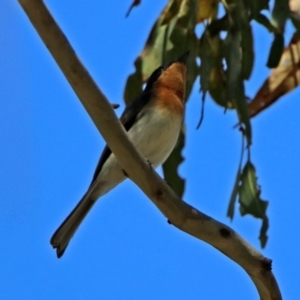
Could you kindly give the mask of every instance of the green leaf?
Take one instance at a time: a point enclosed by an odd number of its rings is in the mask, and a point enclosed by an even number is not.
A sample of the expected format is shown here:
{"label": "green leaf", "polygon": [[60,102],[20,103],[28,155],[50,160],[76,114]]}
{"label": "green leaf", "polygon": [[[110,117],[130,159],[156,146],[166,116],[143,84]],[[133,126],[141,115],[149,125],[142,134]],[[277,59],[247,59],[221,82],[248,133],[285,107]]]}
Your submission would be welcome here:
{"label": "green leaf", "polygon": [[228,16],[227,14],[225,15],[219,19],[213,19],[208,25],[206,29],[208,33],[212,36],[217,35],[222,31],[228,31],[228,30],[230,26],[228,18]]}
{"label": "green leaf", "polygon": [[241,179],[242,172],[241,170],[243,159],[245,147],[244,146],[244,136],[242,132],[242,139],[241,152],[240,159],[237,172],[233,190],[231,195],[227,212],[227,216],[232,220],[234,216],[234,213],[235,203],[237,199],[238,193],[239,195],[239,190]]}
{"label": "green leaf", "polygon": [[231,27],[235,27],[240,29],[241,31],[242,27],[243,27],[248,25],[250,20],[249,19],[249,12],[244,2],[240,0],[227,0],[226,3],[227,3],[226,8],[229,15],[229,19],[231,24]]}
{"label": "green leaf", "polygon": [[270,21],[264,14],[261,13],[259,14],[255,17],[255,21],[256,21],[260,24],[264,26],[269,32],[273,32],[274,33],[278,31],[276,27],[272,25]]}
{"label": "green leaf", "polygon": [[176,145],[173,151],[162,167],[163,168],[164,178],[165,180],[176,193],[179,197],[182,197],[184,192],[185,186],[185,180],[178,175],[178,167],[184,160],[184,159],[181,153],[185,145],[185,134],[184,125],[183,125]]}
{"label": "green leaf", "polygon": [[242,77],[242,55],[240,50],[241,40],[241,32],[236,28],[232,28],[228,33],[225,42],[225,56],[227,64],[227,97],[232,100],[237,111],[238,117],[241,124],[244,124],[245,128],[245,135],[247,139],[247,146],[251,145],[252,139],[252,133],[249,115],[247,106],[246,97],[244,91],[244,83]]}
{"label": "green leaf", "polygon": [[241,71],[243,80],[244,79],[249,79],[252,72],[254,61],[253,37],[252,33],[252,29],[250,25],[248,25],[242,30],[241,34],[242,38],[241,42],[242,54],[242,69]]}
{"label": "green leaf", "polygon": [[255,16],[259,15],[260,11],[266,9],[268,10],[269,8],[269,0],[254,0],[248,1],[250,0],[243,0],[244,4],[250,11],[252,15],[252,16],[257,17]]}
{"label": "green leaf", "polygon": [[125,103],[130,103],[141,91],[143,85],[156,67],[163,64],[173,58],[177,57],[187,50],[191,50],[188,66],[186,91],[187,97],[199,72],[196,63],[196,56],[198,43],[194,31],[198,4],[198,0],[185,1],[177,0],[171,0],[167,5],[153,26],[143,50],[137,58],[135,62],[136,71],[128,77],[124,93]]}
{"label": "green leaf", "polygon": [[138,57],[135,62],[134,65],[135,63],[136,72],[130,75],[127,79],[126,87],[124,91],[124,97],[125,101],[127,104],[131,102],[136,96],[142,93],[143,76],[142,71],[142,62],[141,57]]}
{"label": "green leaf", "polygon": [[[142,87],[155,68],[162,64],[165,52],[173,47],[173,46],[169,40],[170,34],[171,34],[176,23],[178,18],[178,13],[179,7],[175,5],[179,2],[179,0],[171,0],[167,5],[160,16],[155,23],[152,28],[146,43],[144,49],[141,53],[137,58],[135,64],[136,69],[135,73],[130,75],[127,80],[126,85],[124,92],[124,99],[127,104],[131,102],[135,97],[141,93]],[[166,19],[168,21],[166,24]]]}
{"label": "green leaf", "polygon": [[215,102],[225,108],[233,108],[233,105],[230,99],[226,97],[226,93],[227,89],[226,84],[226,77],[223,64],[223,54],[222,49],[223,43],[218,33],[211,36],[210,31],[206,30],[202,35],[200,42],[200,50],[199,55],[201,60],[200,75],[200,82],[201,90],[204,96],[208,90],[210,95]]}
{"label": "green leaf", "polygon": [[194,83],[199,73],[199,67],[197,66],[196,59],[198,55],[199,49],[199,44],[194,28],[196,20],[196,15],[198,4],[198,0],[194,0],[192,1],[181,1],[180,9],[178,13],[178,17],[174,26],[172,32],[169,37],[170,43],[174,46],[170,49],[168,49],[167,53],[166,53],[168,57],[176,57],[188,50],[190,51],[189,58],[187,62],[186,87],[186,99],[188,98],[192,89]]}
{"label": "green leaf", "polygon": [[210,50],[208,37],[208,33],[205,31],[202,36],[200,40],[200,49],[199,54],[201,62],[200,73],[200,84],[201,90],[203,94],[206,94],[208,90],[209,80],[209,76],[211,68],[211,61],[210,54],[211,54]]}
{"label": "green leaf", "polygon": [[227,216],[232,220],[234,217],[234,211],[235,205],[239,191],[239,187],[241,174],[241,170],[239,166],[237,173],[234,185],[230,199],[227,212]]}
{"label": "green leaf", "polygon": [[167,52],[167,57],[177,57],[181,54],[190,49],[189,57],[187,61],[186,85],[186,93],[185,97],[188,99],[192,89],[194,83],[199,73],[199,68],[197,65],[196,60],[198,53],[198,41],[196,36],[194,32],[189,32],[189,29],[176,25],[170,38],[171,42],[178,46]]}
{"label": "green leaf", "polygon": [[284,49],[284,38],[283,34],[279,33],[275,33],[274,36],[274,40],[271,47],[268,60],[267,65],[269,68],[276,68],[278,65],[282,54]]}
{"label": "green leaf", "polygon": [[260,232],[260,236],[261,246],[264,247],[267,241],[267,232],[269,225],[268,216],[267,218],[266,212],[268,204],[268,201],[265,201],[260,198],[261,190],[257,183],[257,179],[256,172],[254,165],[248,160],[242,172],[241,177],[241,184],[239,188],[239,194],[240,212],[242,216],[249,214],[257,218],[262,219],[262,226]]}
{"label": "green leaf", "polygon": [[287,0],[275,0],[274,7],[272,13],[271,22],[279,31],[283,33],[285,28],[285,24],[290,14],[289,5]]}

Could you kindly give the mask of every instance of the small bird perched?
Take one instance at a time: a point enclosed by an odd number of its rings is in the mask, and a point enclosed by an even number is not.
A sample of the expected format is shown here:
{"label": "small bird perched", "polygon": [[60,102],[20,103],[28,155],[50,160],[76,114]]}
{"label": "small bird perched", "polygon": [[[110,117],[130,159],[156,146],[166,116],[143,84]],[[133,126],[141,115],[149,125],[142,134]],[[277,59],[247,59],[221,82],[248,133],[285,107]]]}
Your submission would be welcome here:
{"label": "small bird perched", "polygon": [[[175,146],[178,138],[184,114],[185,87],[186,75],[186,63],[189,52],[186,52],[177,59],[165,66],[161,66],[156,69],[149,78],[146,86],[142,94],[126,107],[120,119],[128,134],[128,136],[143,156],[149,160],[155,168],[165,162]],[[63,254],[71,239],[83,220],[98,198],[108,192],[128,177],[122,168],[115,156],[107,146],[105,146],[97,166],[90,186],[85,194],[77,205],[52,236],[50,243],[56,249],[57,257],[60,258]]]}

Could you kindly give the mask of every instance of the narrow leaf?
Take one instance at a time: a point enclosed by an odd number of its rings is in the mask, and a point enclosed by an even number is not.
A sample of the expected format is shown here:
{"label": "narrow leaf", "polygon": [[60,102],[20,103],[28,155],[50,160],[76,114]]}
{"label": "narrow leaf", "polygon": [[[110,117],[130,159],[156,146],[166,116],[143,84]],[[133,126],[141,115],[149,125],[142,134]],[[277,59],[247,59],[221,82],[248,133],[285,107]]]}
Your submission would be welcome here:
{"label": "narrow leaf", "polygon": [[252,72],[254,61],[253,37],[251,26],[249,25],[244,28],[241,33],[242,38],[241,42],[242,58],[242,71],[241,69],[243,79],[249,79]]}
{"label": "narrow leaf", "polygon": [[274,32],[272,33],[278,32],[277,28],[273,25],[272,25],[271,21],[263,14],[261,13],[254,17],[255,21],[256,21],[260,24],[264,26],[269,32]]}
{"label": "narrow leaf", "polygon": [[244,153],[244,148],[245,150],[244,143],[244,136],[242,133],[242,143],[240,159],[236,176],[233,190],[231,195],[227,212],[227,216],[232,220],[234,216],[234,209],[236,200],[239,192],[239,188],[241,180],[242,169],[242,165]]}
{"label": "narrow leaf", "polygon": [[275,33],[274,35],[274,39],[271,47],[268,60],[267,65],[269,68],[275,68],[278,66],[281,56],[283,52],[284,46],[284,38],[283,34],[279,33]]}
{"label": "narrow leaf", "polygon": [[285,0],[275,0],[274,7],[272,13],[271,21],[274,26],[281,32],[283,33],[284,31],[286,21],[289,17],[290,12],[289,9],[289,4],[288,6],[289,1]]}
{"label": "narrow leaf", "polygon": [[245,133],[247,140],[247,146],[251,145],[252,140],[252,136],[250,120],[247,106],[246,97],[244,91],[244,85],[241,74],[242,67],[241,64],[242,61],[240,48],[241,40],[241,32],[235,28],[232,28],[228,33],[225,42],[225,52],[227,64],[227,97],[232,100],[237,111],[240,123],[245,125]]}
{"label": "narrow leaf", "polygon": [[[124,93],[125,102],[128,104],[141,92],[143,84],[147,81],[148,78],[155,68],[162,64],[165,51],[173,47],[169,39],[170,35],[173,30],[178,18],[178,11],[180,7],[175,5],[178,3],[178,0],[171,0],[166,6],[161,14],[153,26],[150,33],[143,50],[137,58],[135,62],[136,71],[128,77]],[[167,17],[168,23],[164,23]]]}
{"label": "narrow leaf", "polygon": [[200,23],[204,21],[205,20],[211,20],[215,18],[217,14],[218,10],[218,6],[219,0],[198,0],[199,2],[199,4],[197,14],[197,23]]}
{"label": "narrow leaf", "polygon": [[252,15],[252,16],[257,17],[255,16],[259,15],[260,11],[265,9],[269,9],[269,0],[254,0],[248,1],[250,0],[243,0],[244,4],[250,11]]}
{"label": "narrow leaf", "polygon": [[266,243],[267,239],[267,230],[269,226],[268,218],[266,214],[266,210],[268,205],[268,201],[265,201],[260,198],[261,190],[257,183],[257,179],[256,172],[254,165],[248,160],[242,172],[241,177],[241,184],[239,190],[239,194],[240,212],[242,216],[248,214],[258,218],[262,219],[262,225],[260,235],[261,246],[264,247]]}
{"label": "narrow leaf", "polygon": [[200,57],[201,61],[200,74],[200,84],[202,93],[205,95],[207,91],[215,102],[225,108],[233,108],[233,105],[231,101],[226,95],[227,88],[226,85],[226,77],[223,64],[223,54],[222,50],[223,42],[218,34],[211,35],[209,30],[206,30],[203,34],[200,40]]}
{"label": "narrow leaf", "polygon": [[227,216],[232,220],[234,217],[234,211],[235,205],[237,198],[239,190],[240,179],[241,175],[241,171],[240,167],[239,167],[237,172],[234,185],[230,199],[227,212]]}

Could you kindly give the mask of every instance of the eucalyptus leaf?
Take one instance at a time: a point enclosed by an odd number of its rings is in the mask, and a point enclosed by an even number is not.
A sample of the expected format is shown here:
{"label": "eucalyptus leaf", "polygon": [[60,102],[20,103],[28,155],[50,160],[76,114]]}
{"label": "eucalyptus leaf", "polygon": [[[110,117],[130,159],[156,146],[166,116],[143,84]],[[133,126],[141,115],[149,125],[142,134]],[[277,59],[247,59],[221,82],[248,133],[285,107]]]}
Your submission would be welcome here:
{"label": "eucalyptus leaf", "polygon": [[274,7],[272,13],[271,22],[279,31],[279,32],[283,33],[283,30],[284,32],[286,22],[289,17],[290,12],[289,8],[289,4],[287,0],[275,0]]}
{"label": "eucalyptus leaf", "polygon": [[269,68],[276,68],[278,65],[282,54],[284,49],[284,38],[283,34],[279,33],[275,33],[274,36],[274,40],[271,47],[268,60],[267,65]]}
{"label": "eucalyptus leaf", "polygon": [[242,69],[241,71],[243,80],[244,79],[249,79],[251,75],[254,63],[254,58],[253,39],[252,30],[250,25],[248,25],[242,30],[241,34],[242,38],[241,42],[242,56]]}
{"label": "eucalyptus leaf", "polygon": [[264,247],[266,243],[267,239],[267,232],[269,225],[268,216],[267,218],[266,212],[268,204],[268,201],[262,200],[260,196],[261,190],[257,182],[256,170],[253,164],[252,164],[249,159],[243,169],[241,176],[241,184],[239,188],[239,194],[240,212],[242,216],[249,214],[257,218],[262,219],[262,225],[260,235],[261,246]]}
{"label": "eucalyptus leaf", "polygon": [[252,16],[256,17],[262,11],[260,10],[269,9],[269,0],[250,0],[252,1],[247,0],[243,0],[244,4],[248,9],[252,15]]}
{"label": "eucalyptus leaf", "polygon": [[232,28],[228,33],[225,42],[225,54],[227,65],[227,97],[232,100],[237,111],[240,123],[245,125],[245,133],[247,140],[247,146],[251,145],[252,141],[252,133],[249,115],[248,111],[246,98],[244,90],[244,83],[242,77],[242,55],[240,50],[241,40],[241,33],[237,28]]}

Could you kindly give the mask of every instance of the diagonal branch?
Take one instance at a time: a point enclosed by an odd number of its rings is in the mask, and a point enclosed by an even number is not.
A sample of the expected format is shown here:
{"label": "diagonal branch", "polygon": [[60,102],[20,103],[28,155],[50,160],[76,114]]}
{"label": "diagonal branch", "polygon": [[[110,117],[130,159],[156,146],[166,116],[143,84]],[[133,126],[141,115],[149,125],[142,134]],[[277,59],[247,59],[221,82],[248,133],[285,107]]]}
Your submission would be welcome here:
{"label": "diagonal branch", "polygon": [[80,61],[66,38],[47,9],[42,0],[19,0],[19,2],[65,76],[109,146],[132,181],[136,183],[173,225],[191,235],[211,245],[240,265],[248,274],[254,283],[262,300],[278,300],[282,299],[276,280],[271,270],[271,260],[266,258],[229,227],[202,213],[179,198],[149,165],[128,139],[125,131],[116,117],[111,106]]}

